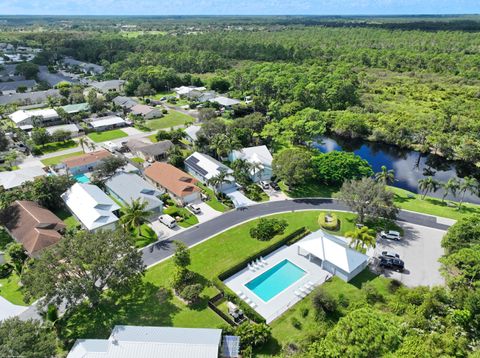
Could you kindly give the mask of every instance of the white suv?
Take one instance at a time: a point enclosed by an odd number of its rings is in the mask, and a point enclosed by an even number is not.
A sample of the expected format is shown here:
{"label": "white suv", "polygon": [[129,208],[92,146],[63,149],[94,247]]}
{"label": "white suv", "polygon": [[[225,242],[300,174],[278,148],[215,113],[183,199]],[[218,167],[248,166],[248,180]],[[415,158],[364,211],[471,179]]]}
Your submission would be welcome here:
{"label": "white suv", "polygon": [[198,205],[194,204],[191,204],[186,207],[192,212],[192,213],[197,214],[201,213],[201,209]]}
{"label": "white suv", "polygon": [[381,231],[380,236],[384,239],[397,240],[398,242],[401,238],[400,232],[392,230],[391,230],[387,232],[385,231]]}

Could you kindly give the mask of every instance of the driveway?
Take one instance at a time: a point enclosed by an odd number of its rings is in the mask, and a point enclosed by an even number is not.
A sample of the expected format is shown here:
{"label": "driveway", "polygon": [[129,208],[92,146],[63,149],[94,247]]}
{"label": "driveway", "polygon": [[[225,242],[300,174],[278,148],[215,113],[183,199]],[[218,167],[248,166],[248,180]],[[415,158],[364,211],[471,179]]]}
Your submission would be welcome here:
{"label": "driveway", "polygon": [[378,257],[382,251],[392,251],[398,253],[405,264],[405,271],[401,273],[389,270],[384,270],[384,276],[397,279],[407,286],[412,287],[424,285],[429,286],[444,285],[444,280],[440,273],[440,264],[438,260],[443,254],[443,250],[441,246],[441,241],[446,231],[428,227],[402,222],[397,222],[404,230],[405,236],[399,241],[380,239],[375,250],[375,256]]}
{"label": "driveway", "polygon": [[144,134],[146,132],[143,132],[133,127],[125,127],[120,129],[127,134],[129,136]]}
{"label": "driveway", "polygon": [[197,214],[196,213],[197,218],[200,224],[201,223],[208,221],[221,215],[222,215],[222,212],[220,212],[210,207],[207,203],[201,202],[202,203],[197,203],[195,204],[201,208],[201,213]]}

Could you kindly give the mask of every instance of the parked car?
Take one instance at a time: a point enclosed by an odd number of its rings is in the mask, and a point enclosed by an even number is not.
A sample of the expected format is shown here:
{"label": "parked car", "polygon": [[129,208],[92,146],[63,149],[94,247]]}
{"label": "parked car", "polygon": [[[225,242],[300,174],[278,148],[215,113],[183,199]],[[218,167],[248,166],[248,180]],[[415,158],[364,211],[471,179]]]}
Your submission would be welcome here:
{"label": "parked car", "polygon": [[382,251],[381,255],[382,257],[393,258],[398,258],[398,259],[400,258],[399,254],[392,252],[386,251]]}
{"label": "parked car", "polygon": [[397,240],[397,241],[401,239],[401,237],[400,232],[392,230],[388,231],[381,231],[380,236],[384,239]]}
{"label": "parked car", "polygon": [[404,263],[401,259],[397,258],[381,257],[380,259],[379,266],[385,268],[391,269],[402,272],[404,271]]}
{"label": "parked car", "polygon": [[177,224],[175,219],[169,215],[165,214],[160,216],[159,216],[158,220],[167,227],[172,228],[176,227]]}
{"label": "parked car", "polygon": [[266,181],[260,181],[259,183],[262,189],[266,190],[270,188],[270,184]]}
{"label": "parked car", "polygon": [[187,207],[192,213],[197,214],[201,213],[201,209],[200,206],[199,206],[195,204],[189,204]]}
{"label": "parked car", "polygon": [[270,183],[270,187],[275,190],[278,191],[280,190],[280,188],[278,184],[279,183],[277,183],[273,181]]}

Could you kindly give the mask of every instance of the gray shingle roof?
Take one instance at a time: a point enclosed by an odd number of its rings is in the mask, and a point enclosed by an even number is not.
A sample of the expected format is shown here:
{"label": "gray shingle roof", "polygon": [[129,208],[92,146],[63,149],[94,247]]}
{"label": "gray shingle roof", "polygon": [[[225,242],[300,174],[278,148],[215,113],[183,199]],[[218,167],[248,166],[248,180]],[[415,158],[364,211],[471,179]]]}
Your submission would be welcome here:
{"label": "gray shingle roof", "polygon": [[49,96],[54,97],[60,97],[59,91],[54,89],[50,90],[24,93],[18,93],[10,95],[6,95],[0,96],[0,105],[10,104],[13,103],[17,103],[21,105],[35,104],[42,103],[46,103],[46,101]]}
{"label": "gray shingle roof", "polygon": [[0,91],[9,91],[16,90],[20,87],[24,86],[28,89],[35,87],[37,83],[36,82],[35,80],[20,80],[22,81],[4,82],[0,82]]}

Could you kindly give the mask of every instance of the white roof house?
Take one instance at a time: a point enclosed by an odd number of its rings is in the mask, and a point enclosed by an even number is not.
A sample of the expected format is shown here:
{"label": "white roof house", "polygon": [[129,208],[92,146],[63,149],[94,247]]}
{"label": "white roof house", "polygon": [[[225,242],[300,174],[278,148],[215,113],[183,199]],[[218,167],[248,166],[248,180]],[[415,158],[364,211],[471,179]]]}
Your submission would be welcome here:
{"label": "white roof house", "polygon": [[197,139],[197,134],[201,128],[201,126],[193,125],[190,126],[184,129],[184,131],[188,139],[192,142],[196,141]]}
{"label": "white roof house", "polygon": [[82,183],[76,183],[66,192],[61,195],[64,202],[72,213],[83,225],[87,230],[92,231],[99,229],[113,229],[118,219],[114,212],[121,208],[98,187],[94,185]]}
{"label": "white roof house", "polygon": [[209,100],[210,102],[214,102],[224,107],[231,107],[234,105],[241,103],[241,101],[222,96],[218,96]]}
{"label": "white roof house", "polygon": [[105,117],[100,117],[100,118],[89,121],[89,125],[94,129],[98,130],[104,128],[114,127],[118,127],[126,125],[126,121],[120,117],[116,116],[109,116]]}
{"label": "white roof house", "polygon": [[229,161],[244,160],[251,164],[255,164],[259,167],[250,169],[250,175],[253,181],[264,180],[270,180],[272,175],[272,164],[273,158],[270,152],[266,146],[262,145],[263,146],[257,146],[244,148],[240,150],[232,151],[229,155]]}
{"label": "white roof house", "polygon": [[104,340],[98,339],[78,339],[66,358],[151,358],[155,357],[164,358],[183,358],[187,357],[204,358],[218,358],[222,331],[218,329],[192,328],[157,327],[135,326],[115,326],[109,338]]}
{"label": "white roof house", "polygon": [[0,186],[7,190],[20,186],[25,183],[46,175],[47,173],[44,171],[42,166],[30,166],[17,170],[0,172]]}
{"label": "white roof house", "polygon": [[197,91],[201,92],[206,90],[206,88],[205,87],[187,86],[181,86],[173,89],[175,91],[177,95],[182,96],[187,95],[191,92],[193,91]]}
{"label": "white roof house", "polygon": [[19,110],[9,115],[9,118],[19,127],[27,125],[33,126],[33,117],[41,118],[42,122],[47,122],[52,120],[56,120],[58,117],[58,113],[54,109],[50,109],[26,110]]}
{"label": "white roof house", "polygon": [[73,136],[77,135],[80,131],[80,129],[76,124],[72,123],[70,124],[66,124],[48,127],[47,126],[46,130],[50,135],[59,130],[71,132],[72,136]]}
{"label": "white roof house", "polygon": [[368,262],[368,256],[349,247],[345,241],[340,238],[330,234],[322,230],[319,230],[310,234],[296,244],[298,248],[305,251],[314,256],[322,261],[322,265],[324,269],[338,276],[344,280],[349,281],[364,269]]}

